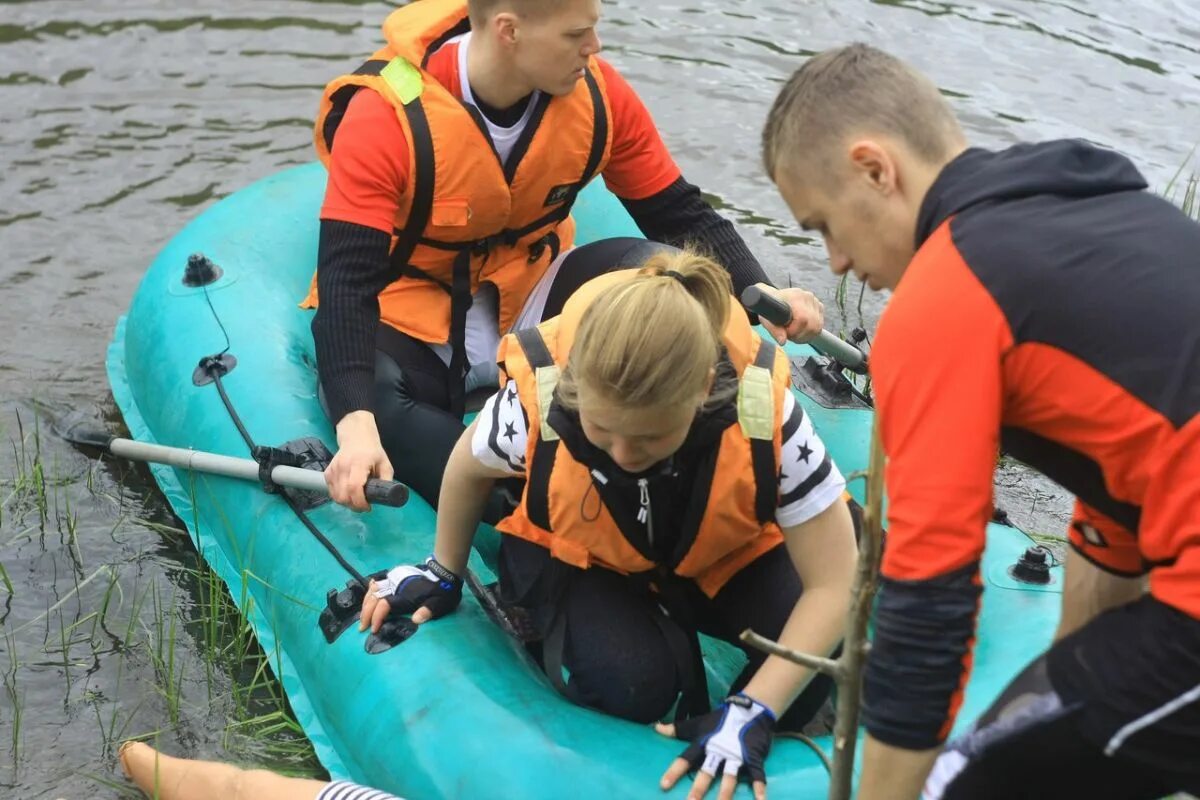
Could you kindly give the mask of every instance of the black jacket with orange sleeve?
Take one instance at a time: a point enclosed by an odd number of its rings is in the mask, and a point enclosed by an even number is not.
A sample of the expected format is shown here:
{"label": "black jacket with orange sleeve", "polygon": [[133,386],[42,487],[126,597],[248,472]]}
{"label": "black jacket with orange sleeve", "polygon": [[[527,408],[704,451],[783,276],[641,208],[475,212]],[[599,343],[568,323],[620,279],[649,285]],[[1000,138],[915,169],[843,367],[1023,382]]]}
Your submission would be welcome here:
{"label": "black jacket with orange sleeve", "polygon": [[1076,551],[1103,568],[1124,575],[1150,574],[1151,592],[1159,601],[1200,618],[1200,225],[1146,190],[1146,181],[1125,157],[1076,141],[1058,141],[995,152],[969,149],[943,169],[924,201],[918,222],[917,251],[882,317],[871,358],[887,464],[890,526],[874,645],[865,680],[866,726],[876,739],[906,749],[932,748],[948,735],[969,673],[981,583],[979,564],[993,502],[992,476],[1000,449],[1048,475],[1079,498],[1069,540]]}

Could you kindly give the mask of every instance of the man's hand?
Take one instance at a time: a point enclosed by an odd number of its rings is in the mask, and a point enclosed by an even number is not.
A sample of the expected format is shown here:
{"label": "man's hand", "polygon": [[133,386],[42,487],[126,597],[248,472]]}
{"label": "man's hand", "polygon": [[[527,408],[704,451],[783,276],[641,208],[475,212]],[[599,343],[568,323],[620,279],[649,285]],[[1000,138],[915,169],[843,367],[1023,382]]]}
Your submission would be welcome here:
{"label": "man's hand", "polygon": [[787,339],[797,343],[804,343],[816,337],[821,331],[824,325],[823,305],[813,293],[799,288],[778,289],[761,283],[756,285],[764,292],[771,293],[789,304],[792,314],[792,321],[784,328],[764,319],[760,320],[762,325],[774,338],[778,344],[783,345]]}
{"label": "man's hand", "polygon": [[374,416],[371,412],[359,410],[346,414],[336,425],[338,449],[324,473],[331,497],[336,502],[357,511],[369,511],[370,507],[365,496],[364,488],[369,478],[374,477],[384,480],[392,480],[394,474],[392,466],[382,446]]}
{"label": "man's hand", "polygon": [[673,724],[658,723],[655,728],[660,734],[689,741],[690,745],[670,766],[660,781],[660,789],[669,790],[690,770],[700,770],[687,796],[689,800],[699,800],[706,795],[713,781],[721,774],[718,800],[732,800],[739,775],[751,780],[756,800],[766,800],[765,760],[770,749],[776,716],[767,707],[744,694],[739,693],[726,699],[721,706],[707,714]]}

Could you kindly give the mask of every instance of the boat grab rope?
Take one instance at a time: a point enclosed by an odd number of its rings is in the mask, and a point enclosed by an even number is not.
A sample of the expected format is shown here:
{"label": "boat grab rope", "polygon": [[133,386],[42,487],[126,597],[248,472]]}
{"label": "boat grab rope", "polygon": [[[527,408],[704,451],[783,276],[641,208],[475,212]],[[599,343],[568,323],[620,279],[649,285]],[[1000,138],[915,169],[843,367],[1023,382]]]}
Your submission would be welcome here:
{"label": "boat grab rope", "polygon": [[[201,367],[211,376],[223,403],[232,420],[254,457],[261,462],[265,458],[269,458],[270,448],[262,448],[256,445],[236,411],[223,386],[221,375],[224,369],[214,357],[208,356],[201,360]],[[353,567],[342,555],[331,541],[324,535],[292,497],[280,491],[280,496],[299,520],[317,540],[364,590],[368,587],[368,580]]]}
{"label": "boat grab rope", "polygon": [[832,773],[832,763],[830,757],[814,739],[800,732],[775,732],[776,738],[784,738],[793,739],[802,742],[815,752],[821,761],[827,772]]}
{"label": "boat grab rope", "polygon": [[[276,456],[274,448],[257,446],[236,410],[223,385],[222,376],[230,370],[224,358],[231,348],[230,338],[213,304],[206,283],[201,285],[205,299],[212,314],[225,339],[225,347],[218,353],[201,358],[198,367],[213,383],[233,423],[255,459],[264,467],[261,472],[269,490],[270,460]],[[295,500],[285,492],[277,492],[299,520],[363,590],[367,590],[368,580],[346,560],[331,541],[321,532]],[[193,256],[189,261],[189,269],[192,261]]]}

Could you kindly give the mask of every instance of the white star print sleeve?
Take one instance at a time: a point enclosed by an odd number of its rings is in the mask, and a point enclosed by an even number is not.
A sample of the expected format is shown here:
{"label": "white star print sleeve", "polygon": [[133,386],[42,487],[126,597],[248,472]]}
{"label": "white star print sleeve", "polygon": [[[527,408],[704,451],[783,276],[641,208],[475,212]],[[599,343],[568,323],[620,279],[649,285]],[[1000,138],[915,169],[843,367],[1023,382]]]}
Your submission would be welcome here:
{"label": "white star print sleeve", "polygon": [[478,415],[476,428],[472,438],[472,452],[476,459],[487,467],[503,471],[515,476],[523,476],[525,472],[526,450],[528,422],[522,405],[517,395],[517,389],[514,381],[510,381],[501,391],[488,399]]}
{"label": "white star print sleeve", "polygon": [[781,472],[779,482],[780,500],[776,513],[776,520],[781,527],[789,527],[801,524],[820,514],[838,500],[845,488],[845,480],[812,427],[810,420],[792,394],[787,392],[784,409],[783,440],[780,461]]}

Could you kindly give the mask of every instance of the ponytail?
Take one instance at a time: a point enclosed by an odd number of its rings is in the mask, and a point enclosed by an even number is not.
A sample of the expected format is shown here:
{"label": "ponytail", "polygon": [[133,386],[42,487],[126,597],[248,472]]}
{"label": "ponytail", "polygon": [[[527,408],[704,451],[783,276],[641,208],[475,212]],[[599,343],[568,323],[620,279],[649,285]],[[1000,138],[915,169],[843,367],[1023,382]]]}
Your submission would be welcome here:
{"label": "ponytail", "polygon": [[722,350],[722,335],[729,315],[732,286],[727,272],[715,262],[693,251],[659,252],[647,259],[634,279],[610,287],[595,298],[583,315],[558,390],[560,401],[569,408],[578,408],[578,386],[622,407],[665,408],[703,400]]}

